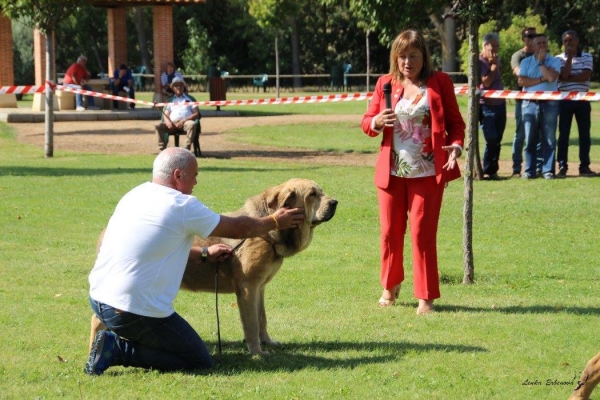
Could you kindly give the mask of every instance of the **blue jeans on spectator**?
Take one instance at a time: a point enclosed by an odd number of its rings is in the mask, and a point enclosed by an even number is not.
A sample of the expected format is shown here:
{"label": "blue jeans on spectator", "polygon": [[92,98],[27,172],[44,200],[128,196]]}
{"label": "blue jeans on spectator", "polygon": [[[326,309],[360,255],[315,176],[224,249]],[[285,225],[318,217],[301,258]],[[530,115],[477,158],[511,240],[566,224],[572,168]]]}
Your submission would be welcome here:
{"label": "blue jeans on spectator", "polygon": [[591,104],[587,101],[580,101],[560,100],[559,125],[559,132],[557,156],[557,160],[560,168],[568,169],[568,152],[569,140],[573,116],[575,116],[578,128],[579,140],[579,151],[580,169],[589,167],[590,161],[590,155],[591,139],[590,135],[591,123]]}
{"label": "blue jeans on spectator", "polygon": [[558,101],[552,100],[542,100],[538,101],[530,100],[522,100],[522,114],[525,136],[525,173],[531,178],[536,177],[536,167],[538,155],[538,143],[541,142],[542,174],[550,173],[554,174],[555,170],[554,166],[556,146],[556,135],[559,107]]}
{"label": "blue jeans on spectator", "polygon": [[[521,172],[523,160],[523,150],[525,139],[525,135],[522,116],[522,100],[515,100],[515,116],[516,128],[512,146],[513,174],[520,174]],[[542,167],[541,146],[541,140],[538,144],[537,152],[539,156],[537,160],[537,170],[541,171]]]}
{"label": "blue jeans on spectator", "polygon": [[157,318],[147,317],[119,310],[90,298],[90,303],[94,312],[106,326],[110,330],[119,336],[120,360],[120,365],[167,371],[208,368],[212,367],[212,359],[203,341],[191,326],[182,317],[175,313],[165,318]]}
{"label": "blue jeans on spectator", "polygon": [[520,174],[522,166],[523,158],[523,149],[525,138],[525,136],[522,118],[522,100],[515,100],[515,116],[516,128],[512,146],[513,174]]}
{"label": "blue jeans on spectator", "polygon": [[[83,107],[83,95],[76,92],[75,97],[76,103],[76,107]],[[87,100],[87,103],[88,107],[93,106],[95,106],[94,96],[86,96]],[[88,85],[81,85],[82,90],[86,90],[90,91],[94,90]]]}
{"label": "blue jeans on spectator", "polygon": [[486,144],[483,156],[483,173],[491,176],[497,173],[499,169],[498,163],[500,154],[502,139],[506,124],[506,103],[498,105],[491,105],[481,104],[481,126]]}
{"label": "blue jeans on spectator", "polygon": [[[113,95],[117,96],[118,95],[120,91],[125,91],[123,87],[127,87],[129,89],[128,93],[128,97],[131,99],[135,99],[135,97],[133,83],[130,86],[129,84],[125,82],[121,82],[117,85],[114,84],[114,80],[111,79],[110,83],[110,87]],[[118,100],[113,100],[113,108],[116,109],[118,108]],[[135,103],[129,103],[129,107],[133,109],[134,107],[135,109]]]}

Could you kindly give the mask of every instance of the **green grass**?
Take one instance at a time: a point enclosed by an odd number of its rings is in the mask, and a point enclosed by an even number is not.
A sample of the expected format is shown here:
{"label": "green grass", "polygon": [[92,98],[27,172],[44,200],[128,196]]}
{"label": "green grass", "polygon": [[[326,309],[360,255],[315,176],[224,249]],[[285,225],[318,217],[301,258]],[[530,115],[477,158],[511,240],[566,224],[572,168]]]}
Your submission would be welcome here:
{"label": "green grass", "polygon": [[[70,153],[55,149],[55,157],[45,160],[42,150],[15,142],[9,126],[0,123],[0,224],[4,230],[0,240],[0,380],[4,383],[1,398],[13,399],[30,398],[250,398],[254,399],[367,398],[484,399],[566,399],[575,385],[547,385],[547,381],[571,381],[599,349],[596,331],[600,309],[597,301],[600,249],[596,230],[600,223],[597,195],[599,179],[474,182],[474,231],[475,285],[463,286],[462,216],[463,188],[461,181],[451,183],[445,194],[438,236],[442,292],[435,315],[415,316],[409,243],[406,247],[406,281],[397,306],[380,310],[378,215],[372,167],[339,167],[288,163],[271,163],[203,158],[195,194],[217,212],[237,209],[248,196],[293,177],[312,178],[340,202],[335,218],[317,229],[311,248],[287,261],[266,290],[270,335],[284,343],[267,358],[252,357],[246,352],[234,296],[220,296],[220,316],[224,355],[216,356],[216,325],[213,295],[181,292],[175,306],[205,340],[215,356],[216,368],[206,372],[161,374],[132,368],[112,367],[102,377],[90,378],[82,372],[87,356],[90,310],[87,300],[87,276],[93,264],[96,239],[122,195],[136,185],[150,179],[153,155],[127,156]],[[329,142],[324,147],[361,149],[360,110],[355,123],[336,128],[328,124],[314,124],[314,131]],[[312,141],[300,139],[295,130],[277,127],[283,145],[308,146]],[[599,160],[598,107],[594,104],[592,160]],[[240,134],[253,141],[263,132],[247,130]],[[304,112],[319,112],[314,105],[304,105]],[[512,139],[512,131],[507,128],[505,143]],[[522,384],[539,381],[539,387]]]}

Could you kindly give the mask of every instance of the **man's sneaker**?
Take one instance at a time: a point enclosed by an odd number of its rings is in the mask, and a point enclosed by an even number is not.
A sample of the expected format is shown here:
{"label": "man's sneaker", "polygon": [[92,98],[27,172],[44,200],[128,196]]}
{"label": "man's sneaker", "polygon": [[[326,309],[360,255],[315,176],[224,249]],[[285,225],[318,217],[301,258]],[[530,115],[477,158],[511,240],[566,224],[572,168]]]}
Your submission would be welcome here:
{"label": "man's sneaker", "polygon": [[518,171],[513,171],[513,174],[512,172],[511,178],[519,178],[521,175],[522,174]]}
{"label": "man's sneaker", "polygon": [[86,109],[91,110],[99,110],[101,109],[97,106],[93,105],[94,106],[90,106]]}
{"label": "man's sneaker", "polygon": [[77,108],[76,106],[76,111],[84,111],[86,110],[85,107],[79,106]]}
{"label": "man's sneaker", "polygon": [[555,178],[555,177],[553,173],[551,172],[546,172],[548,173],[544,173],[543,177],[545,178],[543,179],[550,180]]}
{"label": "man's sneaker", "polygon": [[594,172],[588,167],[581,167],[579,170],[579,175],[582,176],[595,176],[598,175]]}
{"label": "man's sneaker", "polygon": [[498,174],[496,173],[492,173],[494,174],[489,175],[490,180],[496,181],[500,180],[500,178]]}
{"label": "man's sneaker", "polygon": [[537,169],[536,172],[536,177],[542,177],[542,171],[541,169]]}
{"label": "man's sneaker", "polygon": [[528,180],[534,179],[534,177],[530,177],[527,173],[523,173],[521,176],[521,179]]}
{"label": "man's sneaker", "polygon": [[114,363],[115,359],[115,350],[118,351],[117,343],[118,337],[115,333],[107,331],[99,331],[96,335],[92,346],[88,361],[85,367],[85,372],[89,375],[100,375]]}

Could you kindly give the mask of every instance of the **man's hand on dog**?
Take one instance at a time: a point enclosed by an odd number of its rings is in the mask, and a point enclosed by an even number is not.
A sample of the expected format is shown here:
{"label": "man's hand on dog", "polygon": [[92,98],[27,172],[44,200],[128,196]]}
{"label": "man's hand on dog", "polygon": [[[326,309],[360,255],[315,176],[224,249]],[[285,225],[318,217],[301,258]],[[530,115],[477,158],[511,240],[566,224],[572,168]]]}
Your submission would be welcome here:
{"label": "man's hand on dog", "polygon": [[272,214],[277,222],[277,229],[282,230],[293,228],[297,227],[301,225],[305,219],[305,212],[304,208],[294,208],[292,209],[280,208]]}
{"label": "man's hand on dog", "polygon": [[208,247],[208,258],[207,256],[209,262],[219,262],[223,261],[231,256],[232,250],[233,250],[231,246],[224,244],[216,244]]}

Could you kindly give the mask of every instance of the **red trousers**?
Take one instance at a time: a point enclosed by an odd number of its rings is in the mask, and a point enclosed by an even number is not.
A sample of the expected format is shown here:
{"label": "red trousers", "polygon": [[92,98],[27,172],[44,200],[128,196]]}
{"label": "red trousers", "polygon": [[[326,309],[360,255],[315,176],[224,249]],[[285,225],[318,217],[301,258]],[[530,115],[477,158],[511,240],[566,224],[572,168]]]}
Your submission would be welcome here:
{"label": "red trousers", "polygon": [[386,289],[391,289],[404,280],[404,268],[403,261],[404,239],[408,220],[410,227],[413,256],[414,296],[419,299],[432,300],[440,297],[438,268],[437,263],[437,230],[444,188],[444,183],[438,184],[435,176],[420,178],[402,178],[391,176],[388,189],[377,189],[380,212],[381,236],[381,284]]}

